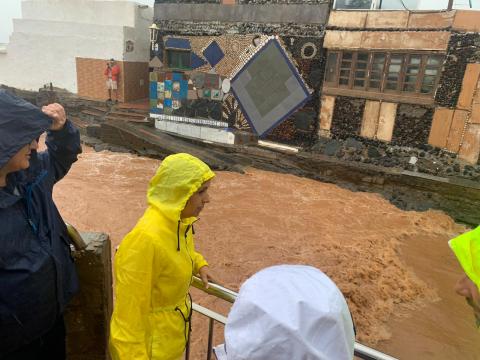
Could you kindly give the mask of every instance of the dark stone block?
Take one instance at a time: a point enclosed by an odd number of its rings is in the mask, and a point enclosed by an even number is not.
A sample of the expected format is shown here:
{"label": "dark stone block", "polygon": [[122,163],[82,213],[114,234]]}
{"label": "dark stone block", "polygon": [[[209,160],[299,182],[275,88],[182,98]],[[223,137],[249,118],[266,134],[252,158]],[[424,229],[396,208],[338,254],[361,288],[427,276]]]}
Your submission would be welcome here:
{"label": "dark stone block", "polygon": [[333,156],[340,150],[342,146],[341,142],[340,142],[336,140],[330,140],[326,145],[324,150],[324,154],[329,156]]}
{"label": "dark stone block", "polygon": [[382,156],[378,149],[376,147],[370,146],[369,146],[367,150],[367,153],[368,157],[372,159],[379,158]]}
{"label": "dark stone block", "polygon": [[358,136],[360,132],[365,104],[366,99],[350,98],[351,97],[336,96],[331,132],[335,138],[344,139],[354,136]]}
{"label": "dark stone block", "polygon": [[416,147],[423,146],[427,143],[433,119],[434,108],[428,106],[409,104],[400,104],[397,109],[395,124],[392,139],[392,144],[403,146]]}
{"label": "dark stone block", "polygon": [[364,147],[362,143],[359,141],[353,138],[348,138],[345,142],[345,147],[350,148],[352,148],[356,150],[363,150]]}

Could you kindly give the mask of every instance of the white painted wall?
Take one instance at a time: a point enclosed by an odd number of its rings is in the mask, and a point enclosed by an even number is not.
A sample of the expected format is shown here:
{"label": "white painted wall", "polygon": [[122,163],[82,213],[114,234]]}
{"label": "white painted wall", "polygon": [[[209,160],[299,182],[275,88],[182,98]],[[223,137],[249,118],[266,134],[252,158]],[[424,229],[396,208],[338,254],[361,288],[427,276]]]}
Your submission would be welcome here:
{"label": "white painted wall", "polygon": [[[54,86],[77,92],[76,70],[75,57],[108,59],[113,57],[118,60],[149,62],[149,35],[148,28],[152,22],[153,8],[140,8],[136,2],[119,0],[114,1],[74,0],[30,0],[22,2],[22,19],[14,19],[14,29],[5,53],[0,52],[0,83],[24,89],[35,90],[47,83],[53,82]],[[134,52],[125,53],[126,40],[134,41]]]}

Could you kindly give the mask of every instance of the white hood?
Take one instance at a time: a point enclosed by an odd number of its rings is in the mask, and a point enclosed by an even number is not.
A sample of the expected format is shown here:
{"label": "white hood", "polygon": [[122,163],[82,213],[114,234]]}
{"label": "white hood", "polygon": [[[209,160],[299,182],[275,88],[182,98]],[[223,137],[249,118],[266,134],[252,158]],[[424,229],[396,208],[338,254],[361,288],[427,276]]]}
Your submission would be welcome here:
{"label": "white hood", "polygon": [[216,351],[217,357],[222,360],[348,360],[353,359],[355,335],[352,319],[346,302],[342,294],[333,282],[319,270],[309,266],[291,265],[281,265],[265,269],[252,276],[242,285],[238,297],[229,314],[225,330],[225,353],[222,357],[222,351]]}

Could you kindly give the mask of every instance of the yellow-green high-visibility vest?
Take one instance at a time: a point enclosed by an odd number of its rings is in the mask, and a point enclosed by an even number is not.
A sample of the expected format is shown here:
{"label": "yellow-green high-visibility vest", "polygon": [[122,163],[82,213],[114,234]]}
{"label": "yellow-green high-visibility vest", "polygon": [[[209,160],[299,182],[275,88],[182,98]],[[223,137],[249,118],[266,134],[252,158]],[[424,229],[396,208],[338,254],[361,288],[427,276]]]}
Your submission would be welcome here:
{"label": "yellow-green high-visibility vest", "polygon": [[480,290],[480,226],[473,230],[465,233],[449,241],[449,245],[455,254],[463,269],[466,274],[477,286]]}

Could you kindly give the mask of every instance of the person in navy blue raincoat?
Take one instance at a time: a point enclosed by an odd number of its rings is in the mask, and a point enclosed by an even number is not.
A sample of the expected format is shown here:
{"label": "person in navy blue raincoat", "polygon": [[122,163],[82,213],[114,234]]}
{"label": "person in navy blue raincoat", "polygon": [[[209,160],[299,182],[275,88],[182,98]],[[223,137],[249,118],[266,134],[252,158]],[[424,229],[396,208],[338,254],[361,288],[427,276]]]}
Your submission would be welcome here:
{"label": "person in navy blue raincoat", "polygon": [[[78,289],[78,282],[66,227],[52,199],[53,185],[64,177],[81,152],[79,133],[67,119],[62,105],[53,104],[39,108],[5,91],[0,89],[0,360],[65,359],[65,329],[62,314],[67,304]],[[47,151],[37,153],[38,137],[47,130]]]}

